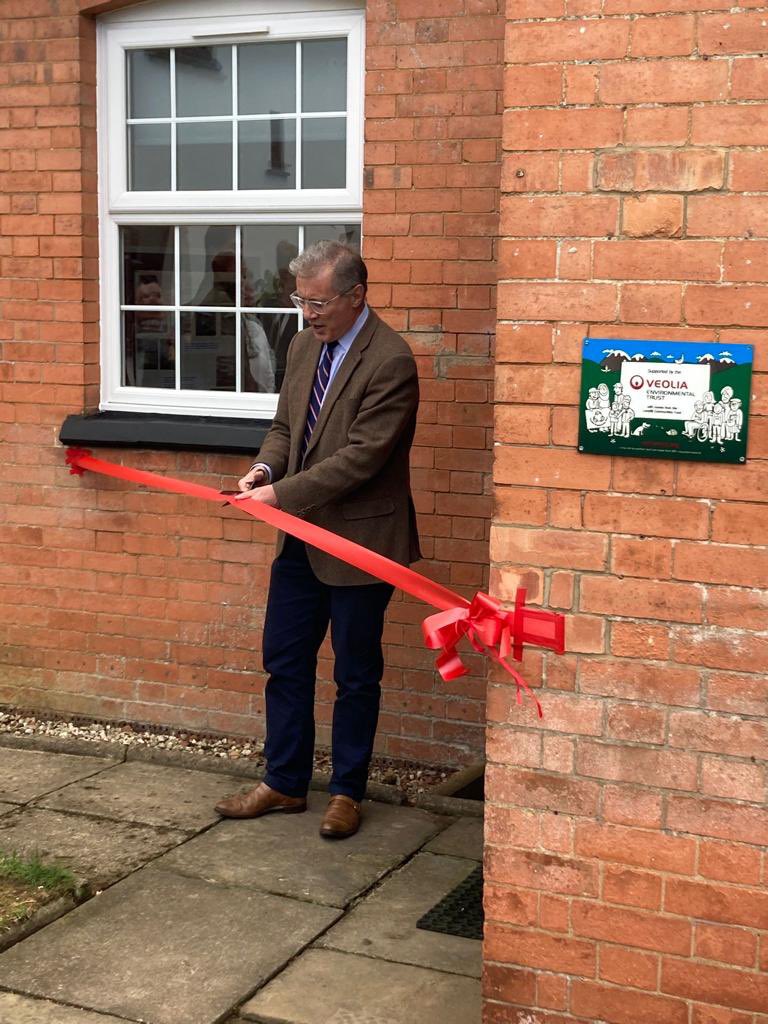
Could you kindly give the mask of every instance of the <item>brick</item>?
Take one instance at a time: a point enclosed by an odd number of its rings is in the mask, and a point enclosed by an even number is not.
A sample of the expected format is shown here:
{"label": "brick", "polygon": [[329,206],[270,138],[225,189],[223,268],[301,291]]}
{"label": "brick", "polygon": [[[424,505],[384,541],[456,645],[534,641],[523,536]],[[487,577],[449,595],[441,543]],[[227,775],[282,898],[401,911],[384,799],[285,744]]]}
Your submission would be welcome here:
{"label": "brick", "polygon": [[672,556],[672,544],[668,541],[647,539],[636,540],[624,537],[614,537],[612,541],[610,568],[612,573],[617,576],[637,576],[660,580],[671,578]]}
{"label": "brick", "polygon": [[586,460],[576,452],[520,447],[500,446],[496,451],[496,480],[502,484],[526,484],[543,487],[583,489],[586,474],[592,487],[607,489],[611,467],[598,457]]}
{"label": "brick", "polygon": [[620,298],[620,317],[627,322],[660,324],[677,323],[681,317],[682,290],[679,286],[650,284],[646,285],[627,284],[622,286]]}
{"label": "brick", "polygon": [[606,823],[652,829],[659,829],[662,821],[662,798],[660,794],[651,792],[644,788],[622,785],[618,786],[605,786],[603,793],[603,814]]}
{"label": "brick", "polygon": [[556,277],[557,243],[553,240],[535,240],[501,239],[499,246],[498,268],[496,272],[499,279],[533,279],[552,278]]}
{"label": "brick", "polygon": [[731,89],[731,96],[735,99],[746,99],[759,100],[764,99],[768,93],[768,71],[766,67],[764,58],[752,58],[738,59],[733,62]]}
{"label": "brick", "polygon": [[632,24],[631,51],[632,57],[677,56],[689,55],[693,51],[695,40],[695,18],[691,15],[671,16],[639,17]]}
{"label": "brick", "polygon": [[603,190],[633,192],[692,192],[723,187],[725,168],[725,150],[693,150],[638,150],[602,153],[598,156],[597,169],[597,187]]}
{"label": "brick", "polygon": [[621,579],[594,576],[582,578],[580,609],[585,612],[637,618],[661,619],[673,622],[700,622],[702,618],[702,594],[700,589],[689,585],[636,579],[629,587]]}
{"label": "brick", "polygon": [[704,627],[694,630],[677,629],[674,639],[674,657],[677,662],[699,664],[705,667],[731,669],[735,666],[742,671],[763,671],[768,657],[768,642],[761,636],[737,630]]}
{"label": "brick", "polygon": [[757,942],[754,935],[741,929],[711,925],[699,924],[696,929],[695,942],[695,952],[697,957],[745,967],[753,967],[756,961],[757,951]]}
{"label": "brick", "polygon": [[504,282],[500,284],[498,295],[498,315],[503,319],[551,320],[614,319],[617,297],[615,285],[606,284],[587,284],[558,282],[533,285]]}
{"label": "brick", "polygon": [[760,631],[768,630],[768,591],[755,589],[747,590],[717,587],[708,589],[706,605],[706,618],[709,624]]}
{"label": "brick", "polygon": [[621,111],[602,107],[596,108],[525,110],[505,110],[503,122],[503,132],[504,148],[514,150],[548,150],[605,148],[617,145],[621,141],[622,123]]}
{"label": "brick", "polygon": [[577,773],[581,775],[618,781],[641,783],[650,778],[656,779],[656,785],[664,788],[686,790],[695,790],[697,786],[697,760],[694,756],[667,751],[632,747],[624,745],[582,741],[577,754]]}
{"label": "brick", "polygon": [[659,875],[621,867],[606,865],[604,870],[602,895],[604,900],[610,903],[652,910],[661,908],[662,880]]}
{"label": "brick", "polygon": [[[706,562],[702,565],[700,545],[682,543],[676,547],[674,558],[674,574],[676,578],[741,586],[762,587],[768,586],[768,550],[753,549],[749,551],[724,545],[708,544],[706,550]],[[698,572],[694,567],[698,561]]]}
{"label": "brick", "polygon": [[596,196],[566,197],[547,197],[509,196],[502,199],[500,229],[502,234],[514,235],[518,237],[532,237],[549,236],[560,238],[564,235],[575,237],[603,237],[616,232],[618,225],[619,203],[616,198]]}
{"label": "brick", "polygon": [[662,744],[664,740],[666,729],[666,713],[660,709],[628,704],[622,704],[613,707],[608,710],[606,722],[606,735],[615,738],[637,742]]}
{"label": "brick", "polygon": [[491,765],[492,791],[501,802],[583,816],[593,816],[596,810],[599,793],[599,786],[591,781],[577,780],[542,772],[512,770]]}
{"label": "brick", "polygon": [[490,960],[523,965],[543,970],[562,971],[579,976],[594,977],[596,958],[594,943],[520,930],[491,923],[488,927],[485,941],[486,955]]}
{"label": "brick", "polygon": [[650,146],[681,145],[688,140],[689,130],[689,108],[685,106],[666,107],[648,108],[628,108],[624,140],[627,145],[646,145]]}
{"label": "brick", "polygon": [[721,245],[715,242],[665,241],[644,241],[636,242],[616,241],[595,244],[595,275],[602,278],[646,280],[702,280],[715,281],[719,279],[721,266]]}
{"label": "brick", "polygon": [[730,13],[726,15],[702,15],[699,20],[698,29],[698,49],[701,54],[720,55],[724,54],[763,53],[768,49],[768,27],[764,15],[759,13]]}
{"label": "brick", "polygon": [[685,312],[688,322],[695,324],[710,324],[754,326],[764,323],[768,312],[768,286],[735,286],[693,286],[687,291],[685,299]]}
{"label": "brick", "polygon": [[743,757],[760,757],[765,748],[768,737],[768,723],[734,719],[720,715],[695,713],[680,711],[671,713],[669,741],[671,745],[691,750],[697,750]]}
{"label": "brick", "polygon": [[768,256],[768,242],[740,242],[726,242],[724,248],[724,280],[731,281],[759,282],[765,280],[765,261]]}
{"label": "brick", "polygon": [[669,828],[691,834],[731,840],[737,842],[765,844],[768,836],[768,813],[765,809],[738,805],[731,802],[712,799],[700,799],[669,795],[667,822]]}
{"label": "brick", "polygon": [[668,630],[664,627],[650,625],[646,623],[614,622],[611,626],[611,653],[618,657],[629,658],[645,658],[653,660],[667,660],[669,653],[670,647]]}
{"label": "brick", "polygon": [[513,367],[501,367],[497,373],[495,396],[498,402],[511,402],[544,404],[548,402],[561,404],[568,403],[578,387],[576,367],[557,365],[549,367],[545,378],[538,366],[523,366],[518,364]]}
{"label": "brick", "polygon": [[659,968],[659,958],[653,954],[634,951],[604,943],[600,948],[600,960],[599,975],[602,980],[623,986],[651,990],[656,990]]}
{"label": "brick", "polygon": [[520,24],[509,35],[504,57],[511,63],[535,64],[544,61],[563,61],[610,60],[625,57],[628,47],[629,23],[623,20],[609,21],[590,20],[560,21]]}
{"label": "brick", "polygon": [[550,106],[558,104],[562,98],[563,84],[563,72],[559,64],[545,64],[532,67],[526,66],[507,66],[504,71],[504,101],[506,107],[543,106]]}
{"label": "brick", "polygon": [[595,863],[527,850],[490,848],[486,863],[489,876],[496,881],[528,888],[541,889],[548,892],[572,895],[598,896],[598,869]]}
{"label": "brick", "polygon": [[692,108],[690,141],[694,145],[745,146],[762,146],[768,144],[768,109],[765,105],[752,104],[748,105],[713,105]]}
{"label": "brick", "polygon": [[586,981],[574,981],[571,992],[571,1010],[575,1015],[594,1021],[599,1020],[615,1024],[635,1024],[639,1019],[648,1024],[687,1024],[688,1012],[686,1004],[681,1000],[635,991],[627,991]]}
{"label": "brick", "polygon": [[[662,833],[618,826],[585,822],[577,825],[575,840],[575,853],[580,856],[591,857],[636,867],[682,874],[692,874],[696,852],[696,843],[692,838],[672,836]],[[671,795],[670,800],[683,799]]]}
{"label": "brick", "polygon": [[716,880],[729,882],[736,878],[743,885],[759,885],[761,874],[761,856],[758,848],[722,842],[701,841],[698,870],[699,875]]}
{"label": "brick", "polygon": [[768,151],[740,151],[736,150],[730,153],[730,187],[735,191],[742,191],[759,192],[768,190]]}
{"label": "brick", "polygon": [[666,497],[636,497],[597,493],[586,494],[584,505],[584,524],[588,529],[627,534],[642,534],[646,536],[707,538],[709,511],[707,503]]}
{"label": "brick", "polygon": [[491,558],[497,562],[511,562],[549,567],[562,565],[585,569],[601,569],[605,564],[607,544],[605,538],[599,535],[581,532],[530,530],[512,527],[496,527],[492,533],[491,544]]}
{"label": "brick", "polygon": [[688,218],[687,231],[690,236],[713,236],[764,235],[768,235],[768,202],[761,196],[752,196],[729,195],[725,196],[691,197],[688,204]]}
{"label": "brick", "polygon": [[576,936],[612,941],[625,936],[631,939],[632,947],[654,951],[686,955],[690,952],[692,929],[690,923],[679,918],[669,917],[642,911],[603,905],[588,901],[574,900],[571,913],[573,931]]}
{"label": "brick", "polygon": [[768,1006],[768,975],[760,975],[742,970],[729,969],[669,958],[662,964],[661,991],[686,998],[704,1000],[734,1008],[760,1012]]}
{"label": "brick", "polygon": [[683,214],[683,201],[681,197],[666,195],[656,195],[652,196],[632,196],[625,198],[622,204],[623,235],[635,238],[652,237],[676,237],[682,234]]}

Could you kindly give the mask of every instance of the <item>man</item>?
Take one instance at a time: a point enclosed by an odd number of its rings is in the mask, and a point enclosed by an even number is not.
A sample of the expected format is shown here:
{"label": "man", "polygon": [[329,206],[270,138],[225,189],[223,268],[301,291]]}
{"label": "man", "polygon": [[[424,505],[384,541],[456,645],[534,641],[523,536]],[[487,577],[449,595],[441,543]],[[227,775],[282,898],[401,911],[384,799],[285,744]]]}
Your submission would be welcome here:
{"label": "man", "polygon": [[[243,496],[276,506],[405,564],[420,557],[409,475],[409,457],[418,406],[418,376],[410,348],[366,304],[367,270],[358,253],[338,242],[323,241],[312,246],[290,262],[297,289],[291,298],[309,325],[291,343],[275,420],[259,453],[259,460],[238,483]],[[313,764],[315,675],[318,651],[330,621],[337,689],[333,715],[331,797],[319,832],[326,838],[344,838],[357,832],[378,717],[383,660],[381,645],[384,613],[394,588],[314,548],[281,534],[270,583],[263,640],[264,666],[269,677],[266,689],[266,780],[248,792],[222,801],[215,809],[225,817],[256,817],[269,812],[296,813],[304,811]]]}

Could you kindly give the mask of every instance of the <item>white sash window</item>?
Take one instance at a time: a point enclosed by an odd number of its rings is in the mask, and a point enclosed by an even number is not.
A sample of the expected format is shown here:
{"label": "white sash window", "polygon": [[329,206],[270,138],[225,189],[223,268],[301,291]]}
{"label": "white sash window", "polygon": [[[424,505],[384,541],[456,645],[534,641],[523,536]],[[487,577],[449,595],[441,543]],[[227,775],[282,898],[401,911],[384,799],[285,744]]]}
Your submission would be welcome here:
{"label": "white sash window", "polygon": [[345,1],[261,2],[217,4],[215,16],[201,14],[207,5],[195,2],[144,5],[100,19],[98,37],[102,370],[102,410],[264,417],[274,413],[289,340],[303,323],[288,298],[295,285],[287,266],[292,258],[313,241],[332,237],[359,247],[362,192],[363,12]]}

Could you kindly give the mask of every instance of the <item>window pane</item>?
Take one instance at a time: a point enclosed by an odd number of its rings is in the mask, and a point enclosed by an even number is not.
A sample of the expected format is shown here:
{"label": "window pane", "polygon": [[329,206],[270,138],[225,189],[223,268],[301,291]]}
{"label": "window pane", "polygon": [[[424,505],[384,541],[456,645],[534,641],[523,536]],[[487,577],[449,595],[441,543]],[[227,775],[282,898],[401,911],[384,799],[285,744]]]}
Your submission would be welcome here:
{"label": "window pane", "polygon": [[295,286],[295,280],[288,270],[288,264],[298,253],[298,225],[247,225],[242,228],[242,263],[244,283],[243,305],[275,307],[288,307],[293,310],[289,297]]}
{"label": "window pane", "polygon": [[170,49],[146,49],[128,51],[128,116],[132,118],[146,118],[167,117],[171,116],[170,89]]}
{"label": "window pane", "polygon": [[171,186],[171,129],[169,124],[139,124],[129,126],[128,131],[129,159],[129,190],[134,191],[159,190],[169,190]]}
{"label": "window pane", "polygon": [[346,120],[342,118],[314,118],[302,120],[302,188],[343,188],[346,184]]}
{"label": "window pane", "polygon": [[235,277],[235,228],[231,225],[193,225],[181,227],[179,232],[180,258],[180,304],[196,306],[225,306],[234,305],[236,300]]}
{"label": "window pane", "polygon": [[[243,313],[241,323],[241,342],[242,348],[241,365],[242,371],[241,390],[249,392],[275,393],[277,389],[276,380],[276,365],[279,357],[282,367],[281,380],[284,370],[287,345],[296,332],[297,315],[287,313],[282,315]],[[284,345],[281,345],[281,330],[286,339]]]}
{"label": "window pane", "polygon": [[305,226],[305,248],[321,240],[333,240],[341,242],[359,251],[361,247],[361,229],[359,224],[313,224]]}
{"label": "window pane", "polygon": [[175,388],[174,314],[170,312],[159,312],[149,309],[145,312],[123,312],[123,365],[122,384],[128,386],[162,388]]}
{"label": "window pane", "polygon": [[185,389],[235,391],[235,313],[190,312],[182,314],[180,346],[181,366],[181,387]]}
{"label": "window pane", "polygon": [[232,123],[214,122],[205,122],[197,124],[183,123],[177,125],[177,189],[182,190],[232,190]]}
{"label": "window pane", "polygon": [[329,111],[347,111],[347,88],[346,84],[347,64],[347,40],[343,38],[306,42],[302,43],[302,110],[310,112]]}
{"label": "window pane", "polygon": [[176,112],[178,117],[232,114],[232,46],[201,46],[177,48],[175,52],[176,78]]}
{"label": "window pane", "polygon": [[239,189],[292,189],[296,187],[295,167],[296,153],[294,120],[275,119],[268,121],[239,121]]}
{"label": "window pane", "polygon": [[292,43],[258,43],[238,46],[238,110],[240,114],[263,114],[292,113],[296,111],[296,45]]}
{"label": "window pane", "polygon": [[123,271],[122,303],[126,305],[175,305],[174,284],[173,228],[169,226],[137,226],[121,227]]}

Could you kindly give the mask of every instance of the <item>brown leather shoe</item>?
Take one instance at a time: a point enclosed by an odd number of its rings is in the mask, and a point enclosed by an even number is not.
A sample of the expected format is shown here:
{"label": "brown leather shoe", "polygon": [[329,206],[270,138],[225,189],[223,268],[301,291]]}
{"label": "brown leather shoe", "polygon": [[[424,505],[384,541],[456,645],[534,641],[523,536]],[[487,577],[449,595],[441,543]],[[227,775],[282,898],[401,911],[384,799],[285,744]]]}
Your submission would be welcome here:
{"label": "brown leather shoe", "polygon": [[262,782],[252,789],[242,794],[236,794],[219,802],[215,806],[215,811],[223,817],[232,818],[255,818],[265,814],[278,812],[287,814],[304,812],[307,807],[307,799],[288,796],[278,792]]}
{"label": "brown leather shoe", "polygon": [[320,827],[320,835],[326,838],[346,838],[356,833],[360,825],[361,811],[361,804],[346,795],[335,795],[331,797]]}

